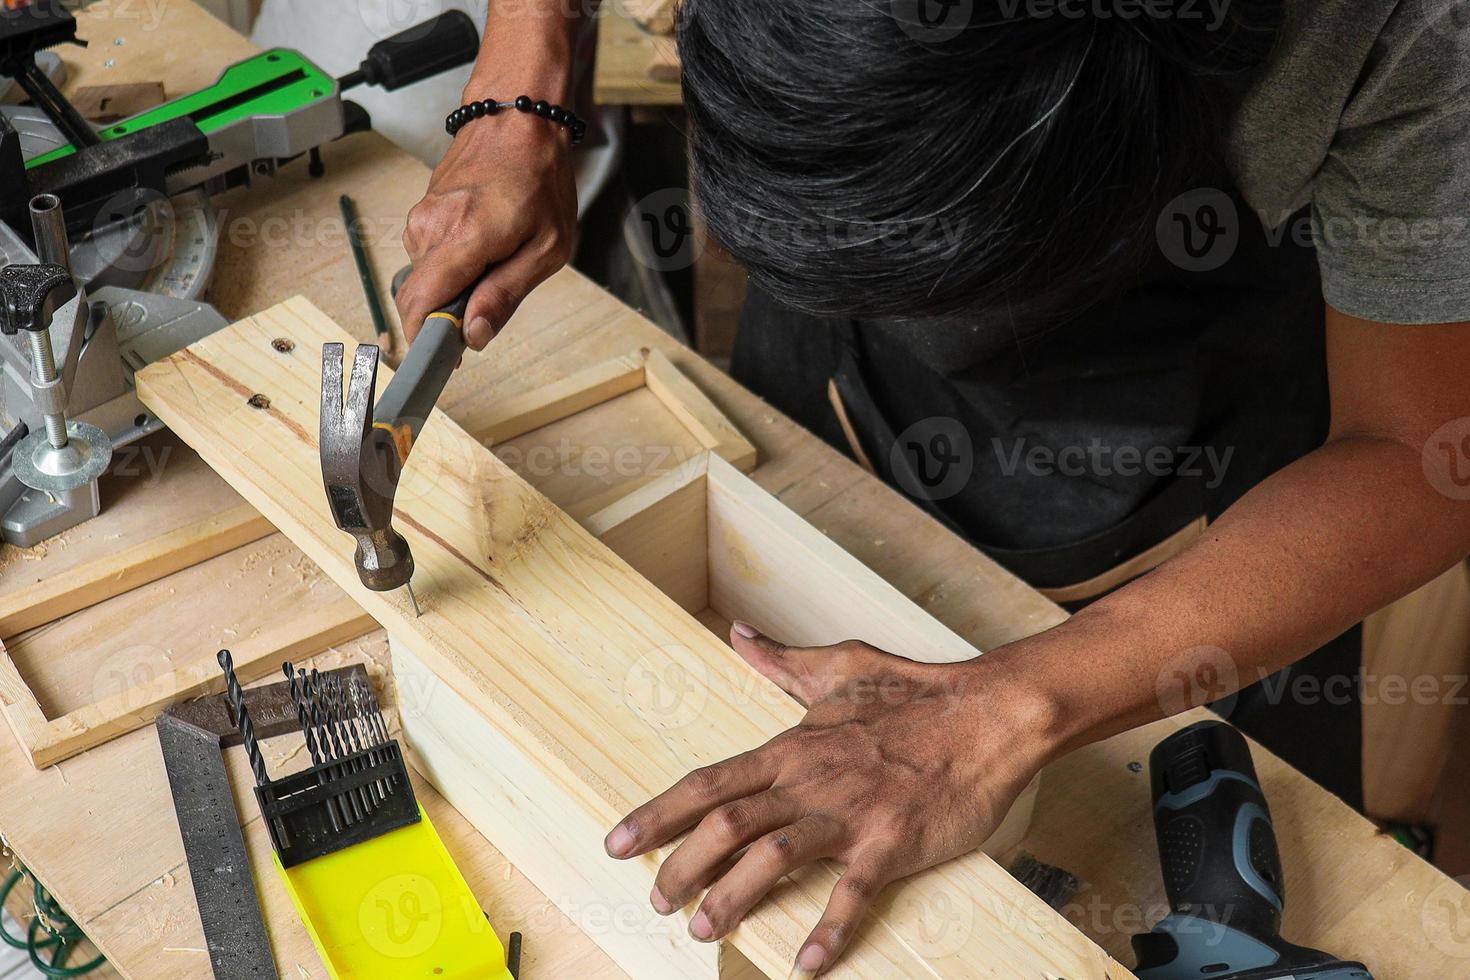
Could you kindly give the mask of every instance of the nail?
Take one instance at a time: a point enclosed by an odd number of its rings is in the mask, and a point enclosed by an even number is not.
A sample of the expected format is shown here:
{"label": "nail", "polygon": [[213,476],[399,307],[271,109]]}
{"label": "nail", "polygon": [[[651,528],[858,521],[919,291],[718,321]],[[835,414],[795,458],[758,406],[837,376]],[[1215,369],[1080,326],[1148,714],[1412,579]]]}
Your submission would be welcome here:
{"label": "nail", "polygon": [[713,927],[706,914],[701,909],[692,919],[689,928],[691,935],[698,940],[707,942],[713,938]]}
{"label": "nail", "polygon": [[484,335],[488,338],[491,331],[490,323],[486,317],[478,316],[471,321],[469,328],[466,332],[467,339],[471,335]]}
{"label": "nail", "polygon": [[631,851],[634,845],[633,835],[624,825],[620,824],[609,834],[605,841],[605,847],[608,853],[615,857],[624,857]]}
{"label": "nail", "polygon": [[[825,961],[826,955],[824,948],[814,943],[804,947],[797,958],[796,967],[797,971],[804,971],[805,976],[815,976],[816,971],[821,969]],[[797,976],[802,974],[792,974]]]}
{"label": "nail", "polygon": [[673,905],[666,899],[657,886],[654,886],[650,895],[650,902],[653,908],[661,915],[669,915],[675,910]]}
{"label": "nail", "polygon": [[744,637],[749,638],[755,638],[761,635],[759,630],[755,627],[743,621],[735,620],[732,625],[735,632]]}

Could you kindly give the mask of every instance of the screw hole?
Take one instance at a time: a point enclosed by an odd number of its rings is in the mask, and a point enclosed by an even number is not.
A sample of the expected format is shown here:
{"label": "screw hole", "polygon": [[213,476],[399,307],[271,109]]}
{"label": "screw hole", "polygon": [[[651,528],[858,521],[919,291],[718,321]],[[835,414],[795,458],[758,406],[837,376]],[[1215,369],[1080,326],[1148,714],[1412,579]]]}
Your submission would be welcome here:
{"label": "screw hole", "polygon": [[140,428],[144,426],[148,422],[148,418],[147,414],[138,414],[133,421],[134,426]]}
{"label": "screw hole", "polygon": [[247,404],[252,407],[258,409],[269,409],[271,404],[270,398],[263,394],[258,393],[253,395],[247,400]]}
{"label": "screw hole", "polygon": [[280,353],[289,353],[293,351],[295,347],[295,343],[291,340],[287,338],[277,338],[272,341],[272,348]]}

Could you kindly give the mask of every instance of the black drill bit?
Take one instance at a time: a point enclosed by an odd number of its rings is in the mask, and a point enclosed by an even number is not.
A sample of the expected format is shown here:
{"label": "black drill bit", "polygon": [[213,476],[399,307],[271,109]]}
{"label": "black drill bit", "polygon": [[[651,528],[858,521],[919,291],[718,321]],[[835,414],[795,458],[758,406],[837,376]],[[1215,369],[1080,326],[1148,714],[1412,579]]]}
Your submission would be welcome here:
{"label": "black drill bit", "polygon": [[[316,706],[312,685],[305,669],[297,668],[294,680],[301,699],[298,705],[298,714],[308,746],[313,750],[314,765],[320,766],[326,761],[331,748],[318,728]],[[338,800],[330,799],[326,801],[327,814],[335,830],[340,832],[346,820],[346,815]],[[319,785],[325,785],[328,780],[327,773],[321,772],[318,778]]]}
{"label": "black drill bit", "polygon": [[313,765],[320,765],[323,761],[321,752],[310,724],[309,716],[303,696],[304,671],[299,673],[293,672],[293,665],[288,662],[283,664],[283,670],[288,682],[290,695],[295,707]]}
{"label": "black drill bit", "polygon": [[[338,730],[334,726],[330,710],[329,697],[325,683],[319,671],[313,668],[309,675],[312,694],[312,716],[317,720],[320,732],[319,737],[324,745],[330,745],[330,762],[340,763],[346,755]],[[363,818],[363,814],[354,796],[349,793],[337,796],[338,801],[346,800],[344,811],[350,811],[350,822],[357,822]]]}
{"label": "black drill bit", "polygon": [[244,699],[243,691],[234,670],[232,656],[229,650],[223,649],[217,653],[217,659],[224,673],[227,686],[227,696],[233,719],[241,735],[257,784],[263,786],[270,782],[264,760],[255,737],[254,731]]}
{"label": "black drill bit", "polygon": [[359,678],[354,678],[355,683],[359,686],[362,698],[368,710],[368,720],[379,745],[385,745],[391,740],[378,702],[370,684]]}
{"label": "black drill bit", "polygon": [[[365,719],[372,734],[376,746],[387,746],[391,739],[377,699],[370,683],[359,677],[355,677],[353,681],[363,705]],[[397,782],[397,778],[395,774],[384,779],[386,792],[393,792]]]}
{"label": "black drill bit", "polygon": [[[355,728],[352,724],[339,675],[327,675],[327,686],[332,713],[336,724],[341,733],[348,752],[354,757],[350,763],[351,772],[361,772],[364,768],[364,760],[359,757],[360,747],[357,741]],[[354,792],[358,801],[369,815],[377,807],[370,786],[360,786]]]}
{"label": "black drill bit", "polygon": [[[372,722],[367,713],[367,706],[363,691],[364,685],[359,677],[353,676],[348,681],[348,696],[353,712],[354,721],[359,727],[362,742],[368,753],[369,764],[376,770],[383,757],[378,750],[382,743],[378,739]],[[379,777],[373,784],[375,795],[380,802],[386,799],[391,790],[389,782]]]}

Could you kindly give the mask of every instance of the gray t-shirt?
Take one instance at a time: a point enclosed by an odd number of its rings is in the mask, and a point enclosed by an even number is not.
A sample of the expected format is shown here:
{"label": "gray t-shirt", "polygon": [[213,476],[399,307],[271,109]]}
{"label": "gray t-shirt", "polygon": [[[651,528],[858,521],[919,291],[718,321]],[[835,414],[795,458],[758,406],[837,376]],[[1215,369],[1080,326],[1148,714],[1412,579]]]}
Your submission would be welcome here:
{"label": "gray t-shirt", "polygon": [[1283,225],[1293,212],[1311,203],[1311,233],[1317,246],[1326,302],[1349,315],[1397,324],[1470,321],[1470,0],[1284,0],[1287,21],[1269,63],[1241,102],[1230,133],[1231,164],[1241,192],[1267,229],[1286,235],[1303,232]]}

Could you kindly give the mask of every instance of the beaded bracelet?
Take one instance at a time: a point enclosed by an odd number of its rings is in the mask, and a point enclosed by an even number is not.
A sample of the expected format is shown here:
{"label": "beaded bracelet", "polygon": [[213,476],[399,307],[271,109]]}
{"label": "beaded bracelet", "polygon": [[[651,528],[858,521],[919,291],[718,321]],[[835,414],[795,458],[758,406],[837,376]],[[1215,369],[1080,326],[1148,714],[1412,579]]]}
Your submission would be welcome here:
{"label": "beaded bracelet", "polygon": [[446,132],[452,137],[465,125],[472,120],[498,113],[502,109],[513,108],[524,113],[533,113],[560,125],[569,131],[574,145],[582,142],[586,132],[586,122],[571,111],[542,100],[534,101],[527,95],[521,95],[512,101],[500,102],[492,100],[483,100],[467,103],[448,115],[445,124]]}

